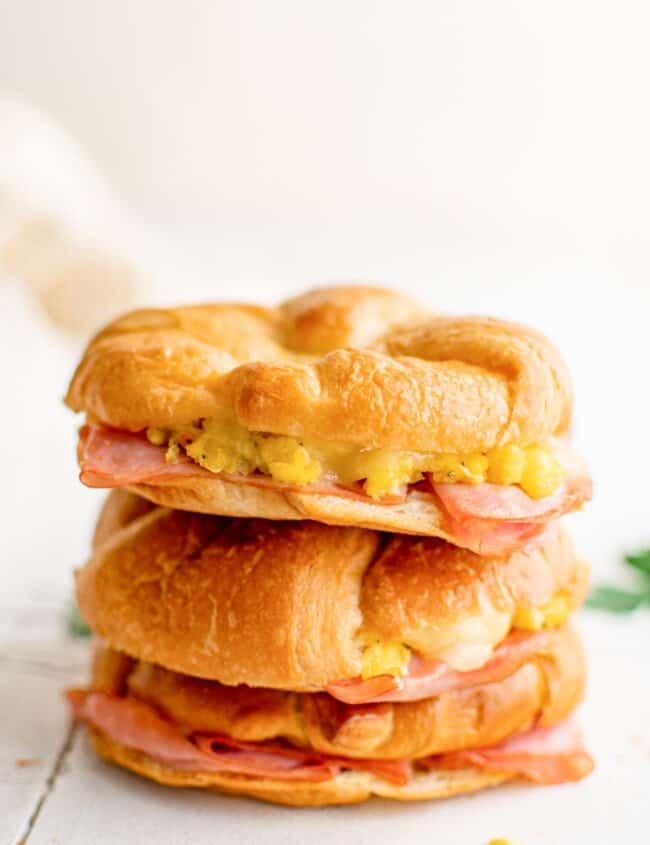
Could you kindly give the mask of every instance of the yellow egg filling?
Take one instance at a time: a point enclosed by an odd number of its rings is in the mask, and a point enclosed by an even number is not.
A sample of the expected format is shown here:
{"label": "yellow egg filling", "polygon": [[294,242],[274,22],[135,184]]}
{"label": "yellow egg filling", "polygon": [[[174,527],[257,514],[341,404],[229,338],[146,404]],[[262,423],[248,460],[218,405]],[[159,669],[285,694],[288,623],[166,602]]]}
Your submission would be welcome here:
{"label": "yellow egg filling", "polygon": [[212,472],[245,473],[259,471],[281,482],[296,484],[310,484],[320,480],[347,484],[363,480],[366,494],[376,499],[400,493],[404,485],[416,483],[429,473],[436,483],[462,483],[477,484],[487,481],[502,485],[517,485],[534,499],[552,494],[559,486],[566,473],[548,445],[519,446],[511,444],[482,453],[454,454],[437,454],[384,449],[362,449],[344,444],[317,441],[309,442],[286,436],[249,431],[233,421],[205,420],[198,424],[170,431],[154,428],[147,429],[147,438],[155,445],[167,445],[167,461],[177,460],[183,448],[190,458]]}
{"label": "yellow egg filling", "polygon": [[361,678],[364,680],[381,675],[387,675],[400,676],[406,674],[411,653],[409,648],[398,641],[382,642],[378,641],[366,647],[362,655],[362,661]]}
{"label": "yellow egg filling", "polygon": [[544,606],[536,608],[518,608],[513,617],[512,627],[520,630],[537,631],[543,628],[551,628],[560,626],[566,621],[571,611],[570,598],[566,592],[560,591]]}

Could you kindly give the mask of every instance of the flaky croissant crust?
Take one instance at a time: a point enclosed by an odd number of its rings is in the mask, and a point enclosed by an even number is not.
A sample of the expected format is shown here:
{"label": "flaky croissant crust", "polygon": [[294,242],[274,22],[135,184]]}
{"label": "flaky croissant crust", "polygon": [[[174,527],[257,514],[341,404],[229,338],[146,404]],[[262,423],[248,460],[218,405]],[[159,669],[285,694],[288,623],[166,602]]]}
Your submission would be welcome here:
{"label": "flaky croissant crust", "polygon": [[[322,694],[306,695],[240,687],[228,687],[172,673],[149,664],[138,664],[118,652],[100,648],[94,664],[92,688],[115,694],[132,694],[154,706],[159,712],[183,724],[186,730],[199,729],[221,732],[248,742],[283,737],[297,744],[348,757],[379,758],[426,755],[444,749],[478,747],[526,728],[537,719],[544,727],[562,720],[578,704],[584,689],[584,661],[579,640],[569,628],[555,632],[547,650],[502,681],[416,703],[364,707],[361,717],[341,712],[341,706]],[[470,768],[427,772],[416,770],[410,783],[399,787],[367,772],[347,771],[321,783],[284,782],[262,777],[180,771],[139,751],[124,746],[97,730],[92,730],[93,742],[98,755],[165,785],[204,787],[295,806],[310,806],[361,802],[374,795],[403,800],[435,799],[479,789],[508,780],[510,775]]]}
{"label": "flaky croissant crust", "polygon": [[447,752],[493,745],[536,724],[546,728],[564,720],[583,698],[586,671],[584,655],[579,638],[569,625],[552,632],[541,651],[499,682],[485,683],[415,702],[351,706],[340,703],[325,693],[298,693],[245,686],[229,686],[169,671],[153,664],[134,661],[122,653],[101,647],[95,656],[91,688],[120,695],[129,694],[146,703],[188,732],[225,734],[241,741],[254,742],[281,739],[328,754],[371,759],[415,759]]}
{"label": "flaky croissant crust", "polygon": [[204,788],[235,795],[247,796],[274,803],[292,806],[321,806],[360,803],[374,796],[406,801],[441,799],[497,785],[512,779],[512,775],[473,768],[445,770],[417,773],[408,785],[398,786],[368,772],[356,771],[345,771],[328,780],[319,783],[303,782],[289,782],[267,778],[220,773],[196,773],[175,769],[141,752],[118,743],[98,731],[92,731],[92,739],[95,750],[100,757],[166,786]]}
{"label": "flaky croissant crust", "polygon": [[496,612],[511,613],[517,608],[544,606],[558,591],[565,591],[573,608],[582,602],[588,583],[588,566],[576,557],[567,534],[553,523],[536,545],[505,558],[483,558],[437,539],[389,535],[365,529],[328,526],[313,522],[291,523],[232,519],[174,511],[152,506],[123,491],[113,491],[99,521],[93,558],[77,575],[77,599],[84,618],[111,646],[130,655],[180,672],[235,685],[239,683],[300,691],[318,691],[334,680],[358,676],[361,666],[361,634],[368,632],[378,639],[409,642],[422,628],[432,624],[441,630]]}
{"label": "flaky croissant crust", "polygon": [[149,427],[170,428],[204,418],[233,418],[248,429],[375,448],[462,453],[485,450],[512,441],[526,446],[564,432],[569,424],[572,402],[570,379],[563,360],[547,338],[523,326],[488,318],[426,316],[426,309],[396,292],[370,287],[331,287],[306,293],[273,309],[229,303],[133,312],[110,324],[91,341],[69,387],[66,404],[116,428],[139,431]]}

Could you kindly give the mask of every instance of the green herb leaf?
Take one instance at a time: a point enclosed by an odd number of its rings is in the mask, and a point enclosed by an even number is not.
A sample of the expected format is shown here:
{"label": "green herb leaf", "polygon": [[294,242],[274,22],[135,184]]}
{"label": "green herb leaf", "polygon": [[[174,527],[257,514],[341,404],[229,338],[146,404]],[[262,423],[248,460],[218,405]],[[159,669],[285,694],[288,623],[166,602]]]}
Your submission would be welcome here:
{"label": "green herb leaf", "polygon": [[637,554],[626,555],[624,559],[626,564],[633,567],[639,571],[644,575],[650,577],[650,547]]}
{"label": "green herb leaf", "polygon": [[69,636],[76,638],[82,638],[89,637],[92,633],[92,631],[82,618],[76,605],[77,604],[72,603],[69,609],[66,621],[66,625]]}
{"label": "green herb leaf", "polygon": [[635,610],[644,604],[650,604],[650,590],[646,590],[638,592],[627,591],[614,586],[600,586],[593,590],[586,602],[587,607],[609,611],[615,613],[626,613]]}

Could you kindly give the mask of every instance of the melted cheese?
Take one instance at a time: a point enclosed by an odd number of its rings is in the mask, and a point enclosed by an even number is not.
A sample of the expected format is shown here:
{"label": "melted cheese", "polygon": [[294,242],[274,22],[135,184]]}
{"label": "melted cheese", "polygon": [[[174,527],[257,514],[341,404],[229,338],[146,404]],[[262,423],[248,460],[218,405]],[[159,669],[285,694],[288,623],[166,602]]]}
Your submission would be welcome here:
{"label": "melted cheese", "polygon": [[505,638],[511,626],[511,613],[486,610],[477,615],[440,629],[434,627],[422,629],[410,635],[408,645],[425,658],[442,660],[454,669],[461,671],[468,671],[484,665],[491,657],[494,647]]}
{"label": "melted cheese", "polygon": [[459,671],[469,671],[485,665],[491,658],[495,648],[506,636],[511,629],[520,629],[533,631],[560,626],[565,622],[571,611],[570,600],[566,591],[560,591],[544,606],[537,608],[517,608],[513,613],[492,611],[486,612],[441,629],[434,627],[423,628],[405,638],[404,642],[394,641],[382,641],[367,634],[363,637],[367,645],[362,655],[362,678],[366,679],[377,675],[388,674],[397,676],[405,674],[411,652],[416,652],[425,659],[440,660]]}
{"label": "melted cheese", "polygon": [[483,453],[451,454],[437,454],[385,449],[362,449],[344,444],[321,441],[304,441],[285,436],[250,431],[234,422],[213,419],[172,431],[148,428],[147,437],[156,445],[168,444],[167,456],[170,461],[176,460],[182,447],[191,459],[212,472],[245,473],[259,471],[281,482],[297,484],[310,484],[320,480],[344,483],[364,481],[365,493],[374,498],[399,493],[404,485],[419,482],[427,472],[436,482],[477,484],[486,481],[506,485],[519,484],[533,499],[549,495],[559,486],[565,474],[549,447],[537,445],[524,448],[512,444]]}

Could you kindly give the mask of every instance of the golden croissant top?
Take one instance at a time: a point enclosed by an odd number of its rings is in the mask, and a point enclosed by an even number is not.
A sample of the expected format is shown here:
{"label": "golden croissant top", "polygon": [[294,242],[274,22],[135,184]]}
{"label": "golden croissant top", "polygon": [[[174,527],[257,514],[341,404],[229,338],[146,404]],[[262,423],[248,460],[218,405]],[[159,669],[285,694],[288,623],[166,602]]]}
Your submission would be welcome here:
{"label": "golden croissant top", "polygon": [[90,343],[72,381],[66,399],[68,405],[110,426],[135,432],[148,429],[173,430],[205,419],[233,422],[248,430],[368,449],[380,448],[446,454],[482,452],[511,443],[526,447],[565,432],[571,416],[572,390],[566,365],[550,341],[527,327],[490,318],[435,316],[409,298],[386,289],[366,287],[330,287],[308,292],[273,308],[231,303],[136,311],[119,318],[98,333]]}

